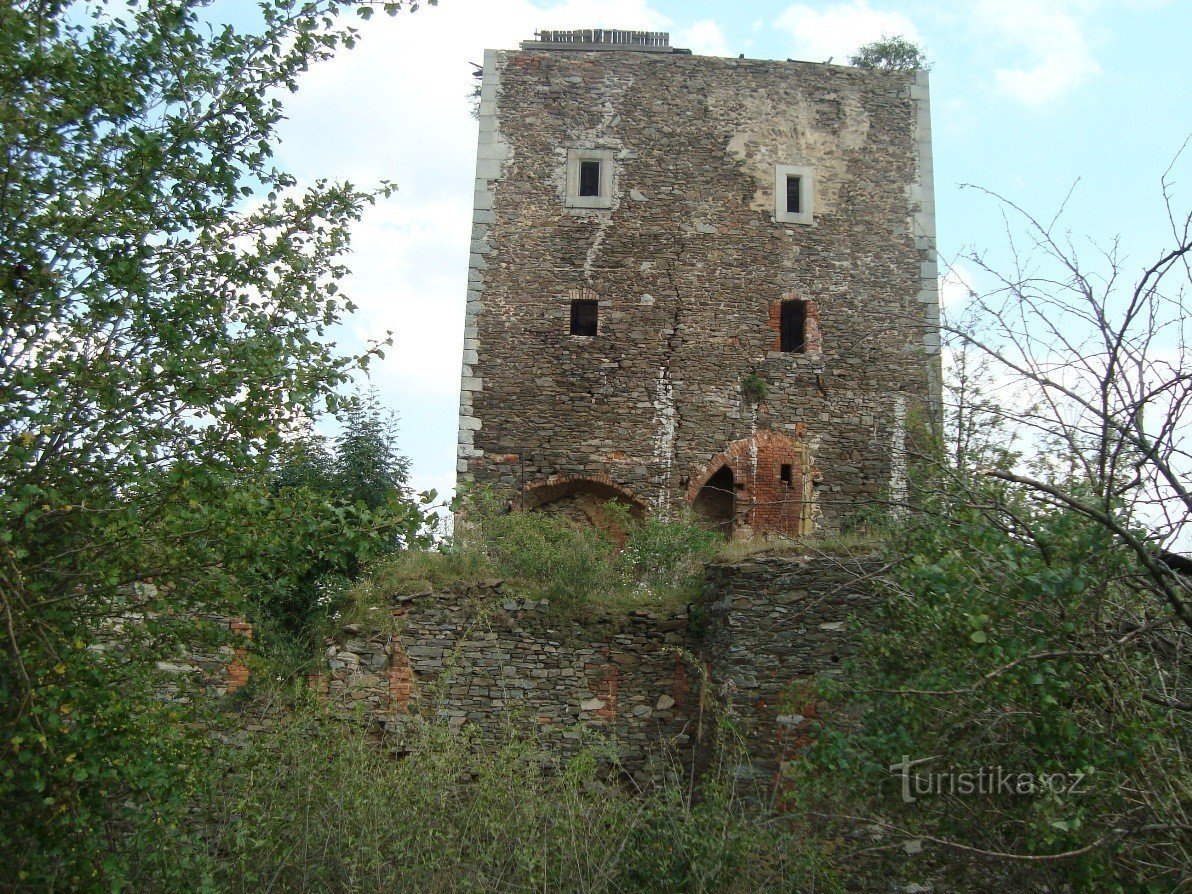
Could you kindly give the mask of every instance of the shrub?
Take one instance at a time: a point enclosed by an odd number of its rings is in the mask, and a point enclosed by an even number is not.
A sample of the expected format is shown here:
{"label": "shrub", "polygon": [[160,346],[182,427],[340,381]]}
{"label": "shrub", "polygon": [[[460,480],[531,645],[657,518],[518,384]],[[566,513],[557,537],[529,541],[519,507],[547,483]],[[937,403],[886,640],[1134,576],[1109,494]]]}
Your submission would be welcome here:
{"label": "shrub", "polygon": [[215,889],[235,894],[270,889],[296,893],[384,890],[400,892],[613,892],[622,891],[745,892],[788,891],[815,866],[791,828],[765,809],[741,802],[727,777],[711,775],[698,800],[677,780],[639,796],[628,795],[606,776],[607,757],[597,745],[575,756],[559,772],[546,772],[534,745],[514,737],[481,748],[443,726],[414,720],[405,732],[406,757],[396,762],[361,730],[351,730],[308,707],[277,723],[245,749],[217,752],[199,797]]}
{"label": "shrub", "polygon": [[754,373],[750,373],[743,378],[741,387],[743,396],[748,400],[755,403],[759,403],[765,400],[768,392],[766,382],[758,375]]}
{"label": "shrub", "polygon": [[666,521],[652,517],[629,526],[626,544],[621,556],[622,565],[634,579],[641,581],[657,591],[686,591],[702,570],[704,564],[714,556],[723,544],[723,540],[719,534],[700,525],[689,515],[678,521]]}
{"label": "shrub", "polygon": [[624,582],[616,563],[613,544],[593,527],[572,527],[565,519],[535,512],[518,512],[501,515],[490,515],[481,522],[485,550],[499,576],[512,579],[547,599],[558,609],[573,610],[600,597],[619,591]]}

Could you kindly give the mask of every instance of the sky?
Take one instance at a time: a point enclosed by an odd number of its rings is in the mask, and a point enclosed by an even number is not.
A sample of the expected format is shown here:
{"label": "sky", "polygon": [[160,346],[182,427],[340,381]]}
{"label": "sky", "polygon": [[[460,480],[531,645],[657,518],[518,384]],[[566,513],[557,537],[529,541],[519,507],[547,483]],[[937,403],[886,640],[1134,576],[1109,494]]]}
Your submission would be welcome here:
{"label": "sky", "polygon": [[[394,18],[378,15],[362,25],[358,47],[312,69],[288,102],[278,159],[304,182],[326,177],[366,184],[385,179],[397,183],[399,192],[370,211],[356,227],[346,290],[361,307],[338,336],[347,351],[392,330],[396,342],[385,360],[372,366],[371,383],[401,418],[401,450],[413,460],[413,485],[446,493],[454,484],[457,407],[477,131],[467,97],[485,47],[513,49],[540,28],[620,28],[670,31],[672,44],[698,54],[843,63],[856,47],[885,35],[900,34],[919,42],[930,58],[938,239],[941,261],[955,266],[942,285],[945,309],[957,313],[978,273],[959,258],[969,249],[1004,258],[1007,232],[998,206],[969,183],[992,191],[1047,219],[1053,216],[1075,185],[1064,216],[1075,239],[1103,245],[1120,234],[1132,270],[1157,256],[1167,232],[1159,180],[1192,130],[1192,74],[1188,60],[1192,0],[937,0],[818,2],[675,0],[440,0],[440,4]],[[1192,188],[1176,180],[1176,198],[1187,208]],[[1192,180],[1192,163],[1176,170]]]}

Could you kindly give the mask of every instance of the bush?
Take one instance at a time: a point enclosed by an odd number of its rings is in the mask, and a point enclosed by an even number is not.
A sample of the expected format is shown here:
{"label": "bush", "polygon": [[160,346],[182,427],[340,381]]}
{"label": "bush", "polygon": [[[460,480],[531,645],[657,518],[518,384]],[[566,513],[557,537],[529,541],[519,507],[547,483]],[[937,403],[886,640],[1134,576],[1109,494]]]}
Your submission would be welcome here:
{"label": "bush", "polygon": [[[415,496],[408,487],[409,461],[397,451],[397,426],[394,414],[385,412],[373,391],[348,402],[343,408],[343,432],[332,444],[309,429],[285,445],[276,462],[270,489],[275,500],[306,508],[307,517],[329,516],[339,518],[345,535],[318,543],[303,563],[280,570],[277,586],[256,592],[253,622],[261,628],[260,643],[269,651],[289,651],[285,638],[308,642],[317,641],[328,621],[344,612],[350,583],[359,577],[363,564],[406,548],[425,546],[430,542],[427,530],[436,520],[428,507],[436,495],[432,492]],[[367,538],[350,535],[357,530],[370,532]],[[311,532],[299,532],[297,536],[309,539]]]}
{"label": "bush", "polygon": [[691,515],[679,521],[665,521],[652,517],[630,526],[625,547],[621,555],[622,564],[631,576],[658,591],[687,591],[699,576],[704,564],[716,555],[724,542],[719,534],[698,524]]}
{"label": "bush", "polygon": [[440,725],[412,721],[404,743],[409,753],[397,762],[365,734],[333,722],[313,708],[279,721],[246,749],[217,752],[200,798],[214,888],[232,894],[270,889],[296,893],[385,890],[399,892],[613,892],[620,891],[745,892],[788,891],[814,867],[790,826],[763,809],[744,805],[725,779],[711,778],[698,801],[677,781],[640,796],[626,795],[600,769],[608,760],[598,747],[579,753],[559,772],[545,772],[533,744],[513,737],[481,749]]}
{"label": "bush", "polygon": [[[1188,842],[1175,832],[1185,824],[1190,771],[1183,743],[1192,737],[1187,715],[1138,696],[1155,676],[1161,651],[1130,638],[1163,610],[1142,590],[1135,561],[1101,526],[1070,511],[1039,504],[1017,489],[976,477],[960,478],[951,485],[939,481],[885,552],[891,566],[882,616],[833,694],[837,715],[856,714],[858,727],[845,736],[837,724],[821,727],[798,785],[804,796],[830,802],[832,812],[855,817],[880,815],[906,839],[928,836],[996,854],[1024,855],[1002,860],[1002,890],[1057,889],[1104,892],[1172,890],[1189,866]],[[942,792],[904,806],[898,776],[889,770],[905,755],[913,759],[934,756],[921,774],[1000,767],[1011,773],[1083,775],[1079,789],[1042,789],[1027,794]],[[951,872],[963,872],[968,855],[959,847],[945,851]]]}
{"label": "bush", "polygon": [[566,611],[574,611],[586,604],[614,594],[624,586],[611,541],[593,527],[572,527],[565,519],[535,512],[516,512],[507,514],[489,514],[481,521],[483,548],[498,575],[515,581],[528,590],[549,600],[554,607]]}
{"label": "bush", "polygon": [[540,512],[509,512],[488,492],[479,492],[466,498],[467,531],[432,559],[419,559],[413,554],[383,569],[380,576],[410,582],[436,578],[435,586],[449,585],[447,570],[452,569],[469,580],[485,575],[504,579],[527,594],[547,598],[558,610],[573,613],[588,605],[611,604],[629,609],[644,599],[651,603],[689,598],[705,562],[712,558],[723,542],[719,535],[698,525],[690,515],[677,522],[653,518],[634,520],[626,507],[610,503],[604,506],[613,531],[623,532],[624,544],[620,548],[611,535],[589,525],[578,525],[561,516]]}

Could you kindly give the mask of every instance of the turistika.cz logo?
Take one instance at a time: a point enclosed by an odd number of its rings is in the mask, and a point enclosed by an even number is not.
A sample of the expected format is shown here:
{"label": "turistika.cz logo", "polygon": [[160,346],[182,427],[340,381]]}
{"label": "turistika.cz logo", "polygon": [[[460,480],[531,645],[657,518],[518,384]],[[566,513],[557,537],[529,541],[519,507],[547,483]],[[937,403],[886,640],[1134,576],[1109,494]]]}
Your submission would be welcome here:
{"label": "turistika.cz logo", "polygon": [[1084,771],[1042,773],[1008,770],[1000,766],[982,767],[972,770],[949,769],[944,771],[923,773],[912,771],[916,767],[938,760],[938,756],[915,759],[903,754],[901,762],[890,765],[889,770],[900,774],[902,799],[904,803],[913,803],[921,797],[948,795],[972,796],[979,795],[1031,796],[1046,793],[1065,795],[1078,795],[1085,793],[1084,784],[1088,774]]}

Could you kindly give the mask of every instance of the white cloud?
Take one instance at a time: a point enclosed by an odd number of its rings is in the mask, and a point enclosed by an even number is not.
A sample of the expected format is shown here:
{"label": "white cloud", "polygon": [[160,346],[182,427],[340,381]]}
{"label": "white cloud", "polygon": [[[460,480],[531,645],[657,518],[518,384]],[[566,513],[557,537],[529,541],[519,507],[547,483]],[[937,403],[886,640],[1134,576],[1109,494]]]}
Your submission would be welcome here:
{"label": "white cloud", "polygon": [[998,91],[1027,105],[1043,107],[1080,86],[1101,71],[1091,47],[1085,17],[1095,5],[1088,0],[980,0],[974,7],[975,20],[984,40],[992,37],[994,46],[1000,57],[1011,63],[994,71],[995,84]]}
{"label": "white cloud", "polygon": [[702,20],[695,23],[688,28],[678,31],[672,38],[672,45],[691,49],[696,55],[725,56],[731,55],[727,39],[719,25],[714,20]]}
{"label": "white cloud", "polygon": [[[281,162],[304,182],[327,176],[369,185],[386,178],[399,184],[399,193],[369,211],[354,228],[353,252],[347,262],[354,272],[343,287],[361,308],[337,335],[347,350],[393,329],[397,343],[384,360],[371,366],[370,377],[384,401],[402,417],[402,449],[412,458],[415,487],[443,489],[454,477],[457,407],[477,136],[467,96],[475,82],[469,62],[481,63],[485,47],[513,48],[541,28],[612,27],[663,31],[672,23],[645,0],[565,0],[540,8],[527,0],[460,1],[393,18],[378,15],[362,26],[358,47],[314,68],[303,77],[298,94],[287,98],[288,120],[282,128]],[[707,53],[723,47],[723,35],[710,20],[691,27],[692,45]]]}
{"label": "white cloud", "polygon": [[970,300],[974,296],[973,273],[966,266],[960,263],[953,263],[939,278],[939,292],[941,309],[949,310],[954,309]]}
{"label": "white cloud", "polygon": [[915,42],[920,38],[911,19],[897,12],[875,10],[864,0],[855,1],[828,6],[820,10],[805,4],[796,4],[789,7],[775,20],[774,27],[789,32],[792,40],[792,53],[794,57],[819,62],[831,58],[842,65],[859,46],[887,35],[901,35]]}

